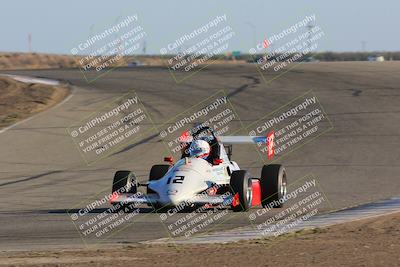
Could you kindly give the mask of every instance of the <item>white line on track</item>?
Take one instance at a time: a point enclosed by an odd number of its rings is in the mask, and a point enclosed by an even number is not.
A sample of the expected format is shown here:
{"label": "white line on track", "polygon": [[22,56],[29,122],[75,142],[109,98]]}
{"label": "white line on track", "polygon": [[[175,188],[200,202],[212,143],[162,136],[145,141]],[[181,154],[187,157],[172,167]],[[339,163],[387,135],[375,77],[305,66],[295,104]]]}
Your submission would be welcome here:
{"label": "white line on track", "polygon": [[[365,219],[393,213],[400,212],[400,197],[393,198],[376,202],[362,205],[325,214],[317,215],[295,226],[284,233],[295,232],[300,230],[327,227],[332,225]],[[164,238],[142,242],[142,243],[153,244],[172,243],[181,244],[222,243],[235,242],[245,240],[261,239],[267,237],[275,236],[280,234],[273,231],[262,234],[264,229],[255,229],[255,227],[242,227],[240,228],[225,231],[221,231],[203,235],[199,235],[184,239],[172,239]],[[271,223],[267,226],[271,228]]]}
{"label": "white line on track", "polygon": [[59,85],[60,83],[60,81],[51,79],[34,77],[18,75],[5,74],[1,74],[0,76],[8,77],[20,82],[27,83],[34,83],[50,85]]}

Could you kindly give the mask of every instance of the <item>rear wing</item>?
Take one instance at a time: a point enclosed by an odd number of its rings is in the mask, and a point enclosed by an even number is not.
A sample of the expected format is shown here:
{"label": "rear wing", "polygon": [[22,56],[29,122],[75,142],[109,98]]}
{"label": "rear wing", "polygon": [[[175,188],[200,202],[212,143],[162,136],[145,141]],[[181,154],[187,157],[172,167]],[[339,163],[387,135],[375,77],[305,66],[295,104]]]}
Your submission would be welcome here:
{"label": "rear wing", "polygon": [[251,144],[266,143],[267,141],[267,137],[263,136],[218,136],[217,138],[221,143],[226,144]]}

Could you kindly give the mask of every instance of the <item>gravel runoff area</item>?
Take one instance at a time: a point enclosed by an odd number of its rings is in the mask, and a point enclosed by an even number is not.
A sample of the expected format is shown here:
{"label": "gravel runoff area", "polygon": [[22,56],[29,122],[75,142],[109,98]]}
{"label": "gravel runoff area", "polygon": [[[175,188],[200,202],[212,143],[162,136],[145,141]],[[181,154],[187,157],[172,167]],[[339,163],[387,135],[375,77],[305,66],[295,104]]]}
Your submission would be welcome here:
{"label": "gravel runoff area", "polygon": [[252,266],[386,266],[399,266],[400,260],[400,245],[398,238],[400,234],[400,227],[398,223],[400,219],[400,212],[389,215],[336,225],[326,228],[301,231],[270,239],[235,243],[204,245],[143,245],[139,244],[120,246],[107,249],[97,249],[30,251],[0,252],[0,266],[244,266],[248,264]]}

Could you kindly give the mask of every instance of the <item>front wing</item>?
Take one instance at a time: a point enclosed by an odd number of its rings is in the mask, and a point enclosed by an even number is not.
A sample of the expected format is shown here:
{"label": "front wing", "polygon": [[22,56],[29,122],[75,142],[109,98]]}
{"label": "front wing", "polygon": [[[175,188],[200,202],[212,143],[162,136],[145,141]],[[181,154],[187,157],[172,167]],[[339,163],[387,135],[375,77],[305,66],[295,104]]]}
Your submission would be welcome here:
{"label": "front wing", "polygon": [[[133,203],[138,204],[155,204],[159,201],[159,197],[155,194],[141,195],[130,193],[126,193],[128,194],[113,195],[109,202],[112,204],[121,203],[125,204],[129,204]],[[232,200],[232,195],[215,195],[213,196],[198,194],[189,199],[182,201],[188,203],[198,205],[211,204],[213,205],[224,204],[228,205]]]}

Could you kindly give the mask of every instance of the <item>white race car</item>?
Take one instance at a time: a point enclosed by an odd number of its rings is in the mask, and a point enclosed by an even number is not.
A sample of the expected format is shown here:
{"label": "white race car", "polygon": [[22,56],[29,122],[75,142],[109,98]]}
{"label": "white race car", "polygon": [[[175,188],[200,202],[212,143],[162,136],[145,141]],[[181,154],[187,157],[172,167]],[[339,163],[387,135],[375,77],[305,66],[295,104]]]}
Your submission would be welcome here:
{"label": "white race car", "polygon": [[[259,178],[252,177],[248,171],[240,169],[237,163],[231,160],[232,144],[240,144],[266,142],[267,137],[235,136],[215,136],[213,131],[207,127],[202,127],[192,135],[186,136],[186,140],[182,141],[182,158],[174,164],[171,156],[163,159],[170,164],[154,165],[151,169],[148,183],[139,184],[133,172],[124,170],[115,172],[110,201],[113,205],[123,206],[143,203],[158,209],[169,207],[184,206],[223,205],[231,208],[235,211],[246,211],[252,207],[261,205],[264,207],[273,202],[273,207],[283,207],[282,199],[286,195],[287,187],[286,171],[282,165],[276,164],[264,165]],[[209,150],[203,151],[199,144],[204,145],[205,140],[209,146]],[[138,191],[139,186],[147,187],[147,193],[143,194]],[[203,153],[199,157],[198,152]]]}

